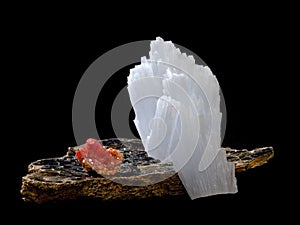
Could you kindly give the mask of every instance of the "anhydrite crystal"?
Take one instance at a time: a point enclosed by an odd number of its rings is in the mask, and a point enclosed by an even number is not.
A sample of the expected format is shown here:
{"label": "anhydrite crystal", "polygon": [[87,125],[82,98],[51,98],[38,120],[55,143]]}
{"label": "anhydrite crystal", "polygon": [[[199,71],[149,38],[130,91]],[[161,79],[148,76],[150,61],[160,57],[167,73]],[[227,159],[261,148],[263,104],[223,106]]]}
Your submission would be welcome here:
{"label": "anhydrite crystal", "polygon": [[191,199],[218,194],[233,193],[237,192],[234,164],[226,161],[226,152],[220,151],[221,139],[220,131],[222,115],[220,111],[220,88],[216,78],[207,66],[197,65],[193,57],[181,52],[172,42],[158,38],[150,44],[149,59],[142,57],[141,64],[130,70],[128,78],[128,88],[130,99],[136,115],[134,122],[148,155],[166,162],[172,162],[175,170],[178,174]]}

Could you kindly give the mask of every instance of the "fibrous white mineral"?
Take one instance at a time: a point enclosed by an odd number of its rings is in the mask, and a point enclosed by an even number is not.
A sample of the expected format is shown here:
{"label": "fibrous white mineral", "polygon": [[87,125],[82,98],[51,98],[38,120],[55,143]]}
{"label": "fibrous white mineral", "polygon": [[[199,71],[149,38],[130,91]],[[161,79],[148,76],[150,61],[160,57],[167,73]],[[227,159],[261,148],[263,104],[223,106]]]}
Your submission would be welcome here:
{"label": "fibrous white mineral", "polygon": [[181,52],[171,41],[167,42],[160,38],[151,42],[149,59],[142,57],[141,64],[130,70],[128,78],[128,88],[130,99],[136,115],[134,122],[148,155],[166,162],[172,162],[175,170],[178,174],[191,199],[218,194],[237,192],[234,164],[227,161],[225,151],[220,150],[221,140],[220,132],[222,115],[220,111],[220,88],[217,80],[208,67],[197,65],[193,57]]}

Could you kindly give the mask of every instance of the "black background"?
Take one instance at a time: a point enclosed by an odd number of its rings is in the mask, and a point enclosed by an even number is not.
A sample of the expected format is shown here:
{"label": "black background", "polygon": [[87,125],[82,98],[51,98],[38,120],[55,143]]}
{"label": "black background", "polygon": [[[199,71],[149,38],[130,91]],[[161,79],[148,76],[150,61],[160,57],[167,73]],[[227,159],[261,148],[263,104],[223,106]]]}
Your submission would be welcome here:
{"label": "black background", "polygon": [[[280,15],[272,10],[256,8],[247,13],[242,12],[218,18],[200,17],[195,16],[194,22],[190,24],[188,16],[175,19],[170,18],[163,21],[145,20],[142,25],[134,22],[124,22],[121,16],[115,23],[106,17],[89,20],[83,23],[81,19],[63,18],[57,18],[55,13],[51,14],[24,17],[14,26],[13,51],[13,71],[17,70],[18,95],[14,103],[19,109],[16,117],[18,128],[14,136],[27,147],[17,148],[15,172],[15,211],[32,221],[38,214],[55,221],[61,216],[84,220],[95,217],[120,221],[125,220],[132,223],[137,222],[136,215],[144,215],[145,221],[167,220],[181,218],[188,220],[207,218],[210,212],[220,212],[218,218],[210,217],[214,222],[217,218],[232,221],[235,217],[248,222],[267,221],[271,218],[290,218],[283,208],[290,208],[287,200],[297,200],[286,196],[296,190],[289,178],[293,169],[291,164],[285,164],[294,151],[291,142],[293,135],[290,129],[293,125],[291,120],[296,114],[293,109],[292,98],[296,91],[291,86],[287,69],[290,64],[286,50],[291,48],[289,40],[289,22],[283,21]],[[22,178],[26,173],[28,164],[37,159],[64,155],[68,147],[76,145],[72,129],[72,101],[79,80],[91,63],[104,53],[117,46],[133,41],[155,39],[158,35],[190,49],[200,56],[217,76],[226,101],[227,111],[227,129],[223,145],[235,148],[245,148],[249,149],[266,146],[274,146],[276,156],[266,165],[241,174],[237,174],[239,193],[232,195],[221,195],[198,199],[192,201],[187,197],[153,199],[136,201],[113,201],[109,202],[87,201],[63,202],[40,205],[24,203],[19,193]],[[98,98],[96,121],[101,139],[113,136],[109,122],[109,106],[118,90],[126,85],[126,78],[130,69],[126,67],[115,75]]]}

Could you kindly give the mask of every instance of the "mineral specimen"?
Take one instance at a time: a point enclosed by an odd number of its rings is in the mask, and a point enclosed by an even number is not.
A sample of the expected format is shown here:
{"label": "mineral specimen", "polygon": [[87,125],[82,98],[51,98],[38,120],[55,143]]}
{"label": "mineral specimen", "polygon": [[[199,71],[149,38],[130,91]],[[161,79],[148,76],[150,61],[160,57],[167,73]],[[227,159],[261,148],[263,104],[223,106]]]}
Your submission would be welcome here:
{"label": "mineral specimen", "polygon": [[[21,194],[24,201],[40,203],[65,200],[86,198],[91,199],[108,200],[119,199],[123,200],[130,199],[151,198],[165,196],[185,196],[186,192],[177,174],[174,174],[174,169],[171,163],[163,163],[148,156],[143,147],[140,139],[107,139],[100,142],[107,148],[114,148],[121,152],[124,156],[124,160],[120,165],[120,169],[114,176],[114,180],[118,181],[122,180],[122,183],[133,183],[137,182],[152,183],[148,180],[157,180],[157,177],[169,177],[161,182],[150,185],[134,186],[130,186],[115,182],[100,175],[88,173],[78,161],[74,154],[80,147],[71,147],[65,156],[57,158],[53,158],[41,159],[31,163],[28,167],[28,173],[22,180]],[[227,160],[235,164],[235,172],[243,172],[249,170],[267,163],[269,159],[273,157],[274,153],[272,146],[250,150],[244,149],[240,150],[228,148],[221,148],[227,154]]]}
{"label": "mineral specimen", "polygon": [[75,156],[77,157],[78,161],[82,164],[85,169],[89,171],[92,170],[102,175],[113,175],[118,172],[119,168],[120,170],[120,165],[123,159],[123,154],[117,150],[112,148],[105,149],[100,143],[100,142],[94,139],[90,138],[86,141],[86,144],[84,148],[81,148],[77,151]]}
{"label": "mineral specimen", "polygon": [[217,194],[237,192],[234,167],[233,163],[227,162],[225,152],[220,150],[221,140],[220,133],[221,121],[219,87],[218,81],[207,66],[196,65],[194,58],[183,53],[170,41],[166,42],[162,38],[158,38],[151,42],[151,48],[149,54],[150,58],[142,57],[141,64],[132,69],[128,78],[128,88],[130,99],[136,115],[134,122],[148,154],[163,161],[172,163],[191,199]]}

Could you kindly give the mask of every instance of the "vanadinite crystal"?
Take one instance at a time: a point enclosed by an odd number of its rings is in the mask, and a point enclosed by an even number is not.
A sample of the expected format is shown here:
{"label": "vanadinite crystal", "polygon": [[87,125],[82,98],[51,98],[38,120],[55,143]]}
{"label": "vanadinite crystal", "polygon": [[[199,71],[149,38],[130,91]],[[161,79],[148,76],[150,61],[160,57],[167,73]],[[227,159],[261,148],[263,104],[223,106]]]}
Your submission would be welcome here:
{"label": "vanadinite crystal", "polygon": [[104,148],[99,141],[95,140],[96,139],[89,138],[86,142],[85,148],[81,148],[77,151],[76,156],[78,160],[83,166],[87,171],[92,170],[102,175],[113,175],[119,171],[121,162],[123,161],[123,154],[117,150],[112,148],[107,148],[109,149]]}

